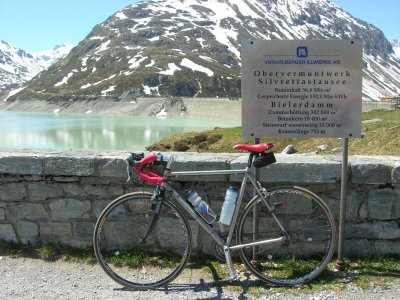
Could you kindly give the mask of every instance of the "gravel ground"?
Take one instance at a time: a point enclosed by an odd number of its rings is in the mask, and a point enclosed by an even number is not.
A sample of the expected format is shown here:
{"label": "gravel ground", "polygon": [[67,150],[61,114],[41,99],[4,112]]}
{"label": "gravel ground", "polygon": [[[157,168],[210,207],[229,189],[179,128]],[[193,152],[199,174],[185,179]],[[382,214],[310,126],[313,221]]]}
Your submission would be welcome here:
{"label": "gravel ground", "polygon": [[374,288],[366,290],[358,288],[350,284],[344,291],[336,292],[327,290],[311,294],[299,294],[293,289],[283,292],[281,288],[278,292],[266,287],[261,293],[262,296],[256,297],[253,292],[248,293],[247,289],[242,286],[233,286],[224,280],[215,285],[211,275],[201,270],[186,270],[172,283],[168,287],[156,290],[144,291],[133,291],[124,289],[112,280],[96,265],[56,262],[49,263],[42,260],[26,258],[11,258],[3,255],[0,259],[0,299],[7,299],[144,299],[171,299],[175,300],[186,299],[267,299],[280,300],[295,299],[299,300],[306,299],[320,300],[325,299],[345,300],[374,299],[398,299],[400,292],[400,279],[392,283],[386,289]]}

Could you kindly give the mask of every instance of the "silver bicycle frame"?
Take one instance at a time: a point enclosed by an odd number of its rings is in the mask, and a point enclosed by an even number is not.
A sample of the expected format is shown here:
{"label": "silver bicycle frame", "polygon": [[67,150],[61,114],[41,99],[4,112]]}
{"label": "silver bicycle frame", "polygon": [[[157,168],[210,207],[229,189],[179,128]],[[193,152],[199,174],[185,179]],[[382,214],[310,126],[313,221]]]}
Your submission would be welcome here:
{"label": "silver bicycle frame", "polygon": [[[162,183],[161,186],[171,193],[175,199],[179,204],[216,242],[220,246],[224,249],[224,251],[230,275],[230,280],[234,280],[236,276],[233,271],[230,250],[234,250],[243,248],[247,248],[269,243],[275,243],[284,241],[286,237],[255,242],[232,246],[229,246],[231,242],[239,213],[246,185],[247,185],[248,179],[254,187],[258,195],[262,200],[270,211],[272,210],[271,206],[269,205],[261,191],[257,186],[257,182],[248,166],[244,169],[228,170],[193,171],[187,171],[173,172],[167,171],[164,175],[167,179],[174,178],[178,178],[184,176],[200,176],[223,175],[243,175],[243,178],[239,192],[238,199],[237,197],[235,207],[226,243],[217,233],[217,232],[196,213],[190,205],[168,181]],[[174,158],[171,157],[168,163],[166,170],[169,170]],[[279,226],[283,229],[281,224],[274,214],[272,214]]]}

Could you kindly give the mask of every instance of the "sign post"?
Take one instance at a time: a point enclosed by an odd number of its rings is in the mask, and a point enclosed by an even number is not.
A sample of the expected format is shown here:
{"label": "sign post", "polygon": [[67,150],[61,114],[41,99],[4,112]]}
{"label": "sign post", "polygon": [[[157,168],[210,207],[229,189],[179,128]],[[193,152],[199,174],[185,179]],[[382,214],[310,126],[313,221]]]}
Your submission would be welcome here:
{"label": "sign post", "polygon": [[347,181],[348,175],[347,177],[348,169],[348,138],[343,138],[343,145],[342,168],[341,189],[340,212],[339,226],[338,245],[338,255],[336,265],[336,270],[340,271],[344,271],[345,266],[344,265],[343,255],[344,245],[344,241],[345,219],[346,214],[347,192]]}
{"label": "sign post", "polygon": [[343,240],[346,204],[348,145],[348,137],[361,137],[362,83],[362,40],[246,40],[242,44],[242,136],[256,138],[267,137],[298,138],[343,138],[343,150],[341,193],[341,207],[340,211],[338,263],[342,265]]}

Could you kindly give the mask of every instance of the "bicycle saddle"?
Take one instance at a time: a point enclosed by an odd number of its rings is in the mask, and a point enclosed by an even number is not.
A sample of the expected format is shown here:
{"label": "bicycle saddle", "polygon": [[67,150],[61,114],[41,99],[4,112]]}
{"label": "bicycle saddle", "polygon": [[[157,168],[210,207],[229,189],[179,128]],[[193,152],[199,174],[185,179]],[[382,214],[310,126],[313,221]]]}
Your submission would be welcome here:
{"label": "bicycle saddle", "polygon": [[271,149],[276,145],[272,143],[264,143],[262,144],[238,144],[234,146],[233,145],[233,149],[238,150],[246,150],[251,152],[260,153],[261,153],[267,150]]}

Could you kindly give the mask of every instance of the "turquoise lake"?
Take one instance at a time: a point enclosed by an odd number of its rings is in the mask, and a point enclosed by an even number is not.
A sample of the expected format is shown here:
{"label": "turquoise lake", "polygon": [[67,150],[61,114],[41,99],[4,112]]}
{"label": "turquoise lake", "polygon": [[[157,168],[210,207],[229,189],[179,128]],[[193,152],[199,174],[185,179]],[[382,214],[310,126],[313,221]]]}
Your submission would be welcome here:
{"label": "turquoise lake", "polygon": [[131,151],[142,150],[147,146],[162,138],[190,131],[201,131],[218,127],[231,127],[240,126],[240,121],[182,118],[167,118],[144,117],[79,114],[66,114],[0,111],[0,148],[19,149],[50,149],[54,150],[67,149],[114,150],[127,150]]}

